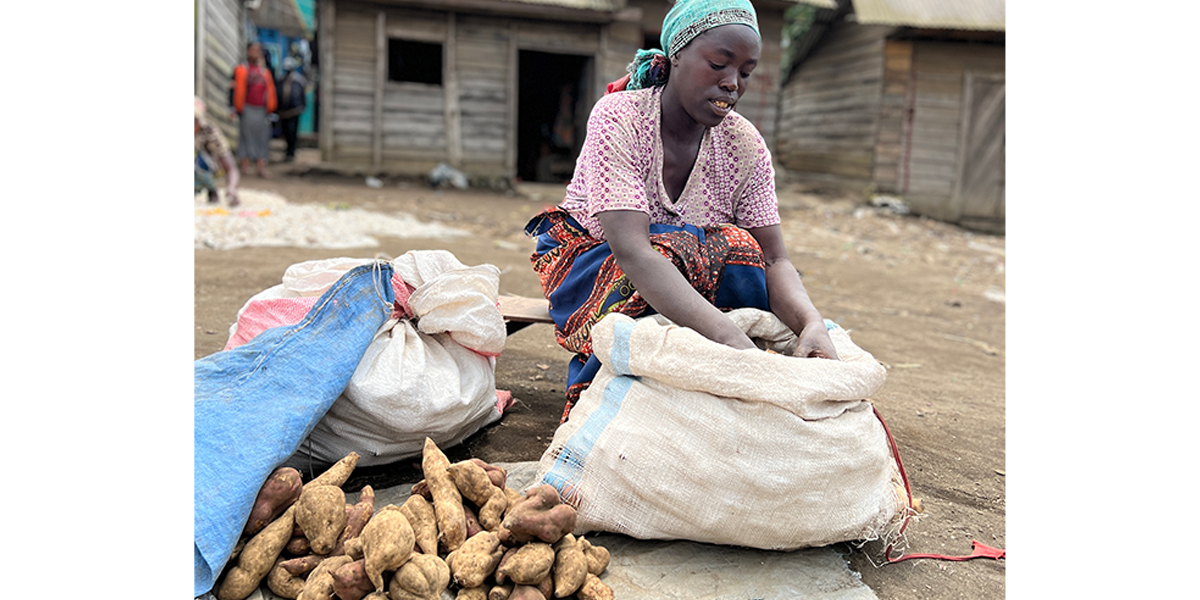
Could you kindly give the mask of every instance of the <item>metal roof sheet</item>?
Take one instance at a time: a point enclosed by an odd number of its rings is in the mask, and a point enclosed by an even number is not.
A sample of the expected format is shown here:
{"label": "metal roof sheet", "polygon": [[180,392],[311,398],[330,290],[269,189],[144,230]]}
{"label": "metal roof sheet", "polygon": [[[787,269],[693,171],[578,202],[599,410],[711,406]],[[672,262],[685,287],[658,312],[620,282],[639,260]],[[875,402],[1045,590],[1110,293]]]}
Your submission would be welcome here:
{"label": "metal roof sheet", "polygon": [[504,0],[511,3],[541,5],[575,9],[595,11],[613,12],[624,8],[625,0]]}
{"label": "metal roof sheet", "polygon": [[858,23],[903,26],[924,28],[1005,31],[1005,0],[851,0]]}
{"label": "metal roof sheet", "polygon": [[807,4],[818,8],[831,9],[838,9],[838,4],[836,0],[795,0],[795,4]]}

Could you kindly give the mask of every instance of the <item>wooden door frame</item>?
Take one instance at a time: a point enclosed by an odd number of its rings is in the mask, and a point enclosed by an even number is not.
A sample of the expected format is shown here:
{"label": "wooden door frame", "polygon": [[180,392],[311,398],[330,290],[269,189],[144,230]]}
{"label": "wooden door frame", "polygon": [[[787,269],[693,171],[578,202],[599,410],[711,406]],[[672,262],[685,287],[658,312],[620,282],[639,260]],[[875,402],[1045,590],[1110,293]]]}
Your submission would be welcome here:
{"label": "wooden door frame", "polygon": [[591,69],[591,81],[587,82],[592,89],[581,90],[580,98],[589,98],[589,106],[595,102],[590,100],[605,88],[600,71],[601,58],[606,39],[601,28],[601,51],[590,52],[544,44],[520,42],[517,38],[517,25],[514,21],[510,26],[509,62],[510,66],[507,96],[508,103],[507,114],[505,166],[509,178],[517,176],[517,132],[519,117],[518,94],[520,61],[520,51],[530,51],[553,54],[584,57],[590,60],[590,64],[585,62],[585,69]]}
{"label": "wooden door frame", "polygon": [[974,82],[982,81],[1005,83],[1005,72],[978,72],[967,69],[964,74],[958,142],[958,149],[955,170],[956,177],[951,196],[953,222],[958,223],[963,218],[964,199],[962,198],[964,177],[966,168],[967,144],[970,140],[971,123],[974,116],[973,104],[974,96]]}

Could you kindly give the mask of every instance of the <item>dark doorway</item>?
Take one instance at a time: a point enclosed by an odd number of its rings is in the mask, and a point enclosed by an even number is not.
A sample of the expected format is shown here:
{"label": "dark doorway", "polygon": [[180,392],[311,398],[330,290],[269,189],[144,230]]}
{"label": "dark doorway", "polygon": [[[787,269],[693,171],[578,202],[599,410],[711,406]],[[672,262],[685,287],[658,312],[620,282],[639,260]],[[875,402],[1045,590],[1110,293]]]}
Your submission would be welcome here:
{"label": "dark doorway", "polygon": [[517,176],[526,181],[535,181],[564,183],[573,176],[575,160],[582,145],[588,113],[591,107],[589,85],[592,59],[586,56],[559,54],[522,50],[519,54],[517,143]]}

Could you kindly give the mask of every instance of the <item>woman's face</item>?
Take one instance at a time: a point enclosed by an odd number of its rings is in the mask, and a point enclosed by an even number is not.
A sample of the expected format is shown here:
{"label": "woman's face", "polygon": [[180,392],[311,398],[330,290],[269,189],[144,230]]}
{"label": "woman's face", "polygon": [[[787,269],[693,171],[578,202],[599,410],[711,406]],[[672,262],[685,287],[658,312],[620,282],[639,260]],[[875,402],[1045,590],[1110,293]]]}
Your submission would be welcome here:
{"label": "woman's face", "polygon": [[720,123],[731,111],[745,93],[748,78],[757,65],[761,50],[761,41],[750,27],[738,24],[730,24],[713,28],[702,33],[675,55],[667,86],[674,88],[674,95],[691,118],[705,127],[712,127]]}

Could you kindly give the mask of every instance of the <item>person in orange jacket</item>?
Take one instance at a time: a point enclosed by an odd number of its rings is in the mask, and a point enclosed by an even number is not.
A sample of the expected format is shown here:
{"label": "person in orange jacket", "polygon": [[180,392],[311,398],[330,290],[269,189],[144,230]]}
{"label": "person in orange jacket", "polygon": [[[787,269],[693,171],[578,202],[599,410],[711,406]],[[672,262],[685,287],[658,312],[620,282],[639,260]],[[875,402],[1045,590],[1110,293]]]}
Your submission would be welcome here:
{"label": "person in orange jacket", "polygon": [[273,76],[265,63],[262,45],[256,41],[247,45],[247,61],[234,69],[233,92],[233,106],[239,117],[239,134],[237,157],[241,162],[243,171],[248,171],[249,160],[255,160],[259,177],[268,178],[266,167],[272,130],[268,115],[276,111],[277,99]]}

